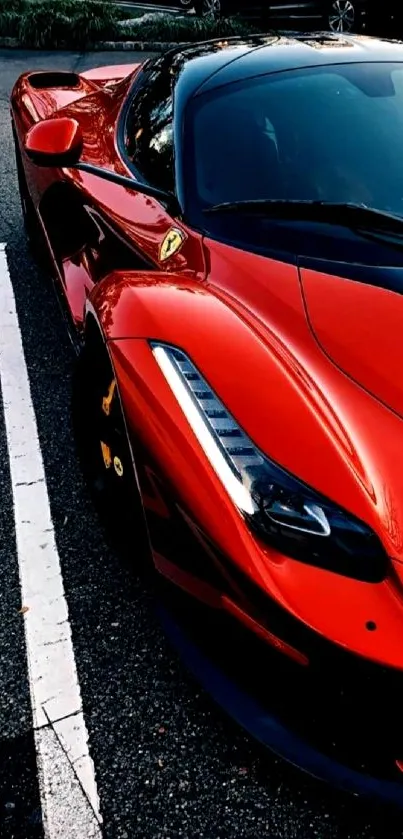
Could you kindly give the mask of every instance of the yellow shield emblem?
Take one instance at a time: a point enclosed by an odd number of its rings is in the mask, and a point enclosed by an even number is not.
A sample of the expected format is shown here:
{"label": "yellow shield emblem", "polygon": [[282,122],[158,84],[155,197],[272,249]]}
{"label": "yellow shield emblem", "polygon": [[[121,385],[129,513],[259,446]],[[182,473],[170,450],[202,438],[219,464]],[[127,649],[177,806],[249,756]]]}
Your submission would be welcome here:
{"label": "yellow shield emblem", "polygon": [[185,234],[179,228],[171,228],[164,238],[160,246],[159,254],[159,258],[161,262],[166,260],[175,254],[181,247],[185,239]]}

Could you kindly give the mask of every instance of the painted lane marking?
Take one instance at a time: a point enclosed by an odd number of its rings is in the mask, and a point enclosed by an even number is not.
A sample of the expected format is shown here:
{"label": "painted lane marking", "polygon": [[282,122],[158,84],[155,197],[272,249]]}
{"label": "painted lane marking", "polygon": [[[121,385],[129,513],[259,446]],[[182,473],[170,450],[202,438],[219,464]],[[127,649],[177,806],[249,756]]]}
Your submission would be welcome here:
{"label": "painted lane marking", "polygon": [[88,748],[88,736],[84,719],[67,608],[35,416],[14,295],[7,263],[5,245],[0,243],[0,385],[2,394],[13,498],[16,540],[25,633],[27,659],[43,818],[46,839],[77,839],[101,837],[99,805],[94,770]]}

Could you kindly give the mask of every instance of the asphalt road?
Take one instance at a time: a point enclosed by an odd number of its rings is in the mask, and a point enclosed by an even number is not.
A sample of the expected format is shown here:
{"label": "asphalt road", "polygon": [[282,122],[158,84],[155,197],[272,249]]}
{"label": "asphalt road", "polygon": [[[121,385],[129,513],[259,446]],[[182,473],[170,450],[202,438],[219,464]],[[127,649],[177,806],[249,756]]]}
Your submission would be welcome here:
{"label": "asphalt road", "polygon": [[[380,839],[403,836],[403,816],[386,812],[335,792],[306,777],[269,754],[263,754],[252,741],[225,719],[187,674],[169,647],[156,621],[148,597],[108,545],[83,484],[74,449],[70,408],[73,357],[58,306],[47,278],[39,274],[29,255],[21,221],[7,97],[15,80],[22,70],[54,67],[79,70],[95,65],[137,60],[133,53],[113,54],[36,53],[4,51],[0,53],[0,242],[7,243],[7,258],[16,301],[70,619],[76,663],[103,818],[103,835],[109,839],[177,839],[314,839]],[[9,463],[2,408],[0,404],[0,838],[35,839],[44,836],[33,731],[20,590]]]}

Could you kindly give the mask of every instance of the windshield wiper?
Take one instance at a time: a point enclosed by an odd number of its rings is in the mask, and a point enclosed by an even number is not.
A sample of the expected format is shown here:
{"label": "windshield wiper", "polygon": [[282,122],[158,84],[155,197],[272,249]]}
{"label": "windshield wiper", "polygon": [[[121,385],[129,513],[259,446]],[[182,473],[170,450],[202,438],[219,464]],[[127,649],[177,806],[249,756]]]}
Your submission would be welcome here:
{"label": "windshield wiper", "polygon": [[221,203],[205,208],[203,212],[207,214],[232,213],[256,214],[279,220],[299,220],[337,224],[351,228],[384,231],[403,235],[403,217],[384,211],[369,207],[365,204],[306,200],[270,199],[256,199]]}

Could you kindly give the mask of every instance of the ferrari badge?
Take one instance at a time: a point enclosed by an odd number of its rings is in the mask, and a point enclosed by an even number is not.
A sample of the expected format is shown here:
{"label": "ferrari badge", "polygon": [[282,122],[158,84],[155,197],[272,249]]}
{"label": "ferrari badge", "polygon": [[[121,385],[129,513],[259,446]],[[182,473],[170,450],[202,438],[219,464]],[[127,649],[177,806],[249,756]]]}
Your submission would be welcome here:
{"label": "ferrari badge", "polygon": [[123,476],[123,466],[122,462],[119,457],[115,456],[113,459],[113,463],[114,469],[119,478]]}
{"label": "ferrari badge", "polygon": [[160,246],[159,255],[159,260],[162,262],[174,255],[180,248],[185,240],[185,236],[184,232],[177,228],[171,228],[165,236]]}

